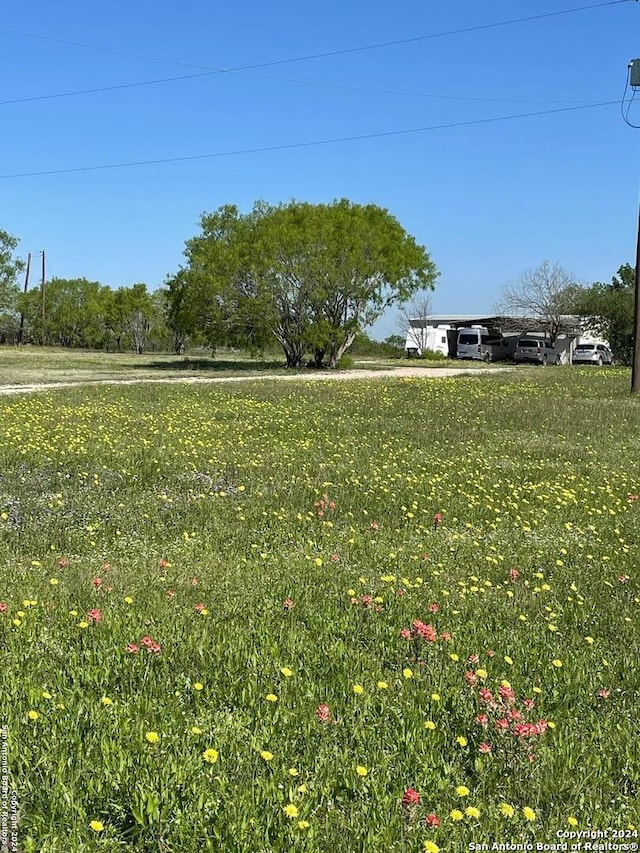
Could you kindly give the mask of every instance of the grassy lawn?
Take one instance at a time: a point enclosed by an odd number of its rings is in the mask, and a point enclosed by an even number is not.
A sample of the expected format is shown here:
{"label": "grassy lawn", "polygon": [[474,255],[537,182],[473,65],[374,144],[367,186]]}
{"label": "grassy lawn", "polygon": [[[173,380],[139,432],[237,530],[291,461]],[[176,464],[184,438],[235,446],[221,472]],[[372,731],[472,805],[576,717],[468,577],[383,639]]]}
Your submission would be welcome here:
{"label": "grassy lawn", "polygon": [[[380,379],[355,383],[261,382],[233,385],[82,387],[0,400],[0,686],[10,788],[16,791],[22,853],[261,851],[408,853],[469,850],[469,843],[561,843],[557,832],[612,828],[636,838],[640,825],[637,703],[639,678],[640,402],[628,395],[628,370],[570,369],[525,370],[450,379]],[[133,356],[113,356],[120,372],[138,360]]]}

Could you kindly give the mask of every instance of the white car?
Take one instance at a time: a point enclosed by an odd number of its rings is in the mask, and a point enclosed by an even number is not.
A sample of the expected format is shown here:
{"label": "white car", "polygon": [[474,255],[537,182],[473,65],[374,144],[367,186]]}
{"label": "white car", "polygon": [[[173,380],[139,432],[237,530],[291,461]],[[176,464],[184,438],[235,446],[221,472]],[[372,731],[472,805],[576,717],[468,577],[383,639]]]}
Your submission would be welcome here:
{"label": "white car", "polygon": [[572,361],[573,365],[587,364],[602,365],[614,365],[614,357],[611,351],[606,345],[599,343],[585,343],[577,345],[573,352]]}

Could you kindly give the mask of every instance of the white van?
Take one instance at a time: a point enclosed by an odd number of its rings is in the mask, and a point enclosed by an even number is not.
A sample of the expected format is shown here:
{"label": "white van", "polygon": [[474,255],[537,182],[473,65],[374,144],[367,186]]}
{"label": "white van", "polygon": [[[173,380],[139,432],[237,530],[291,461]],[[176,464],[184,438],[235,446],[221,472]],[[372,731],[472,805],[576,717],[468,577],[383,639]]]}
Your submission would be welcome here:
{"label": "white van", "polygon": [[507,342],[499,331],[485,327],[459,328],[457,342],[457,358],[479,360],[486,362],[505,361],[510,358],[510,349]]}

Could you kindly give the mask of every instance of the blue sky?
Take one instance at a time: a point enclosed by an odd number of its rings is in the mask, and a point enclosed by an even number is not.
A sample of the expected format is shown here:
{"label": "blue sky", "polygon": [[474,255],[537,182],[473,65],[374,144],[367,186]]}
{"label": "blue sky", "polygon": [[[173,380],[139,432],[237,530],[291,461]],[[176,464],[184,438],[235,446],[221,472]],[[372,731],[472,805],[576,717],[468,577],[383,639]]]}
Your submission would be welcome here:
{"label": "blue sky", "polygon": [[[134,167],[0,179],[0,227],[20,238],[20,254],[46,249],[50,276],[84,277],[117,287],[143,281],[153,289],[180,266],[184,241],[197,232],[200,213],[230,202],[247,211],[255,200],[327,202],[340,197],[386,207],[429,250],[441,273],[432,302],[435,312],[480,313],[492,310],[502,286],[547,259],[558,261],[581,281],[608,280],[622,263],[634,261],[638,198],[640,133],[624,124],[619,111],[629,60],[640,55],[640,4],[624,2],[564,15],[340,55],[274,65],[240,73],[211,75],[59,98],[11,101],[200,73],[198,67],[235,68],[477,26],[579,7],[587,3],[551,0],[438,3],[329,0],[322,4],[237,2],[223,5],[190,0],[179,5],[165,0],[87,4],[7,1],[0,24],[1,115],[0,176],[245,150],[480,120],[613,100],[611,106],[354,141]],[[397,312],[392,311],[373,328],[377,338],[397,332]],[[629,115],[640,125],[640,97]],[[56,40],[105,48],[102,52]]]}

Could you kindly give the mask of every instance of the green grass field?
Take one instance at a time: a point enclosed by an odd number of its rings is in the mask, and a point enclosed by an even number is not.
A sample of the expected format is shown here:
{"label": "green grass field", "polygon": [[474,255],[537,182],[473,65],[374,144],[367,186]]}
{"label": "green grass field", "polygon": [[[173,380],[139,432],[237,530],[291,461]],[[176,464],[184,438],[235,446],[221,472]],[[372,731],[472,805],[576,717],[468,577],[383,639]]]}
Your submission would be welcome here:
{"label": "green grass field", "polygon": [[262,851],[408,853],[469,850],[469,843],[562,843],[559,833],[611,828],[610,842],[635,844],[640,826],[638,723],[638,545],[640,530],[640,403],[628,394],[629,373],[620,369],[533,368],[482,377],[281,383],[265,380],[231,386],[118,386],[52,391],[0,400],[0,692],[9,788],[16,790],[20,853]]}

